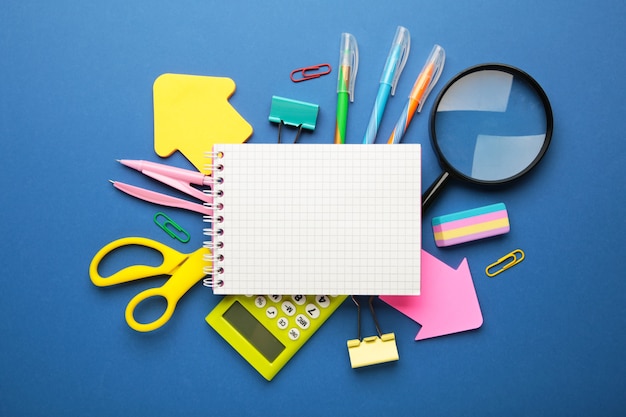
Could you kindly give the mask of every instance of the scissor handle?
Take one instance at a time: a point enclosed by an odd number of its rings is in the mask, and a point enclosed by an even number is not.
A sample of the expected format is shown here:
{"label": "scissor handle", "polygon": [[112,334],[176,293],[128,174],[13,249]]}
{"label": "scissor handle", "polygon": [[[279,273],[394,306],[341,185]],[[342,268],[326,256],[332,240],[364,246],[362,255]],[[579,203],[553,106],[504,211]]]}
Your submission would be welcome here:
{"label": "scissor handle", "polygon": [[[116,240],[104,246],[94,257],[91,262],[89,272],[92,282],[97,286],[109,286],[154,276],[165,274],[170,274],[190,255],[181,253],[159,242],[147,238],[139,237],[129,237]],[[129,266],[118,271],[107,277],[102,277],[98,271],[98,267],[103,258],[115,250],[123,247],[132,245],[142,246],[154,249],[162,254],[163,260],[161,264],[157,266],[141,265],[141,264]]]}
{"label": "scissor handle", "polygon": [[[125,314],[126,320],[129,326],[137,331],[146,332],[154,330],[160,327],[168,321],[172,315],[178,302],[186,292],[205,276],[204,269],[210,261],[210,251],[204,247],[191,254],[188,258],[164,285],[160,287],[148,289],[138,294],[131,300],[127,306]],[[134,316],[134,312],[137,306],[143,301],[152,297],[162,297],[167,301],[167,306],[163,314],[151,323],[138,323]]]}

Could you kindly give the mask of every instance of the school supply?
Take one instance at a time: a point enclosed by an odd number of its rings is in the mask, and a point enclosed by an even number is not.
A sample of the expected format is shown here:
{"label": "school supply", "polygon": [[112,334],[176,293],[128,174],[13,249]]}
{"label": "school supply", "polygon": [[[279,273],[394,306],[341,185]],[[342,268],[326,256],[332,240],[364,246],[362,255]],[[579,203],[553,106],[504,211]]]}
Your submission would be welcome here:
{"label": "school supply", "polygon": [[204,154],[205,150],[215,143],[244,143],[253,133],[252,127],[236,110],[228,101],[237,87],[231,78],[178,74],[161,74],[155,81],[153,87],[154,113],[154,150],[160,157],[168,157],[178,150],[200,171],[206,174]]}
{"label": "school supply", "polygon": [[290,74],[290,79],[294,82],[300,82],[317,78],[326,75],[330,73],[332,69],[330,64],[319,64],[306,67],[300,68],[293,70]]}
{"label": "school supply", "polygon": [[[487,266],[485,271],[487,276],[491,277],[495,276],[519,263],[525,259],[525,253],[520,249],[516,249],[499,259],[495,262]],[[496,268],[496,266],[500,268],[494,271],[492,269]]]}
{"label": "school supply", "polygon": [[211,153],[213,165],[220,165],[223,169],[213,176],[214,213],[204,217],[211,224],[204,233],[211,238],[206,243],[214,252],[213,270],[208,271],[219,284],[213,289],[216,294],[362,294],[415,295],[420,292],[420,265],[421,227],[420,193],[421,179],[420,144],[408,144],[402,147],[384,146],[302,144],[298,145],[249,144],[245,145],[215,145]]}
{"label": "school supply", "polygon": [[498,203],[490,205],[445,215],[434,217],[432,220],[432,226],[436,245],[439,247],[449,246],[508,233],[510,230],[510,226],[507,209],[504,203]]}
{"label": "school supply", "polygon": [[410,47],[410,32],[404,27],[398,26],[396,32],[380,81],[379,88],[367,128],[364,137],[363,144],[370,144],[374,143],[390,93],[393,97],[400,76],[408,58]]}
{"label": "school supply", "polygon": [[[150,239],[139,237],[128,237],[113,241],[97,252],[91,262],[89,270],[90,278],[94,285],[104,287],[162,275],[171,275],[167,282],[160,287],[147,289],[139,293],[128,303],[125,313],[125,317],[129,326],[138,332],[148,332],[161,327],[170,319],[178,302],[184,294],[204,277],[203,268],[211,259],[210,253],[205,247],[188,254],[181,253],[165,245]],[[132,245],[143,246],[158,251],[162,256],[163,260],[161,264],[154,266],[139,264],[128,266],[109,276],[105,277],[101,276],[98,270],[99,266],[105,257],[114,251]],[[148,323],[141,323],[137,321],[134,315],[135,310],[140,303],[151,298],[163,298],[167,303],[167,307],[161,316],[152,322]]]}
{"label": "school supply", "polygon": [[137,170],[146,175],[171,187],[202,201],[207,204],[194,203],[183,199],[144,189],[139,187],[116,181],[110,180],[114,187],[130,195],[148,202],[165,206],[185,209],[207,215],[213,213],[208,204],[212,203],[213,199],[211,195],[191,186],[191,184],[202,185],[207,185],[211,184],[211,178],[200,173],[180,168],[171,167],[160,164],[144,161],[118,160],[122,164]]}
{"label": "school supply", "polygon": [[391,134],[388,140],[388,144],[396,144],[401,141],[415,113],[420,112],[427,97],[438,80],[444,67],[445,57],[445,50],[440,46],[435,44],[423,68],[417,78],[413,86],[407,102],[394,129]]}
{"label": "school supply", "polygon": [[298,130],[293,143],[296,143],[303,129],[307,129],[313,131],[315,128],[319,109],[319,105],[276,96],[272,97],[269,121],[278,124],[278,143],[281,143],[281,129],[283,125],[294,127]]}
{"label": "school supply", "polygon": [[357,319],[358,335],[357,339],[348,340],[347,344],[349,356],[352,368],[356,368],[399,360],[399,356],[395,340],[395,333],[390,333],[382,334],[378,321],[376,317],[373,305],[374,296],[369,296],[369,307],[378,335],[361,338],[361,326],[360,313],[361,307],[356,296],[351,297],[357,308]]}
{"label": "school supply", "polygon": [[[117,181],[109,180],[114,187],[123,192],[134,197],[156,204],[171,207],[185,209],[203,214],[207,214],[212,211],[203,205],[152,191]],[[203,201],[209,200],[211,196],[204,196]]]}
{"label": "school supply", "polygon": [[358,46],[355,37],[348,33],[342,33],[341,41],[337,89],[337,112],[334,144],[345,144],[348,108],[349,102],[354,102],[354,92],[356,76],[358,71]]}
{"label": "school supply", "polygon": [[388,333],[377,336],[371,336],[360,339],[352,339],[347,342],[350,364],[353,369],[373,365],[391,362],[399,360],[399,356],[394,333]]}
{"label": "school supply", "polygon": [[202,185],[210,185],[212,182],[211,177],[200,172],[185,169],[143,160],[133,160],[123,159],[117,161],[125,166],[136,170],[146,175],[156,179],[165,177],[178,180],[187,185],[189,184]]}
{"label": "school supply", "polygon": [[455,270],[422,249],[422,291],[420,296],[379,296],[380,299],[418,323],[422,326],[415,338],[417,341],[479,328],[483,322],[483,317],[469,267],[465,258]]}
{"label": "school supply", "polygon": [[171,237],[183,243],[189,242],[190,238],[190,234],[181,226],[164,213],[158,212],[154,215],[153,219],[156,224]]}
{"label": "school supply", "polygon": [[443,172],[423,194],[423,212],[427,210],[450,177],[478,185],[493,185],[511,182],[528,172],[540,161],[547,150],[551,140],[553,127],[553,115],[548,98],[539,84],[528,74],[517,68],[502,64],[483,64],[468,69],[455,76],[440,92],[434,104],[430,120],[431,141]]}
{"label": "school supply", "polygon": [[279,295],[257,296],[224,296],[224,298],[206,317],[206,322],[218,332],[231,346],[267,380],[271,380],[310,338],[342,303],[347,296],[328,296],[324,295],[310,296],[303,295],[283,296]]}

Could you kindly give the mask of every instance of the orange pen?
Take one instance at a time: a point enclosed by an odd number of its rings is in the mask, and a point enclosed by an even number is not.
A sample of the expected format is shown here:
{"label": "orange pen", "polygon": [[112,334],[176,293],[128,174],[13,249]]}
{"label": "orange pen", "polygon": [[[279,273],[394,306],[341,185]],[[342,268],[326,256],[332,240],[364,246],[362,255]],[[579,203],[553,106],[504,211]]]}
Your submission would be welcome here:
{"label": "orange pen", "polygon": [[428,95],[439,78],[444,65],[445,57],[445,51],[441,46],[435,45],[430,54],[422,70],[416,80],[409,96],[408,101],[403,110],[397,123],[388,140],[388,144],[396,144],[400,142],[406,131],[416,111],[420,112],[423,105]]}

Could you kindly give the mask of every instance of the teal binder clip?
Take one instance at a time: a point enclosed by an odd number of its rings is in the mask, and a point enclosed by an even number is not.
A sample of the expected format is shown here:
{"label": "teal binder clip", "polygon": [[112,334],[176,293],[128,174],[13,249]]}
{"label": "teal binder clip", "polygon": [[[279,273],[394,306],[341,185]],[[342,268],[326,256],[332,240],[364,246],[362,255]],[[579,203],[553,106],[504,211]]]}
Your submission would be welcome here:
{"label": "teal binder clip", "polygon": [[319,105],[290,99],[276,96],[273,96],[269,118],[270,122],[278,123],[278,143],[281,143],[281,128],[283,124],[299,129],[293,142],[296,143],[303,129],[314,130],[319,110]]}

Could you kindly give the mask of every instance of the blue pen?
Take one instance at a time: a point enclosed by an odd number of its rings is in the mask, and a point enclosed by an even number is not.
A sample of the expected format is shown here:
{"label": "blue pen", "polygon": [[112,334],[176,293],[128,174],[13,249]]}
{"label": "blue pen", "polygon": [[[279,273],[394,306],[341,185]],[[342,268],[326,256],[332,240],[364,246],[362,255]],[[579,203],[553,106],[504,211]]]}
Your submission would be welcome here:
{"label": "blue pen", "polygon": [[364,144],[370,144],[374,143],[379,126],[385,109],[389,94],[394,95],[399,78],[407,60],[410,48],[410,32],[404,27],[398,26],[380,81],[380,85],[366,132],[363,141]]}

